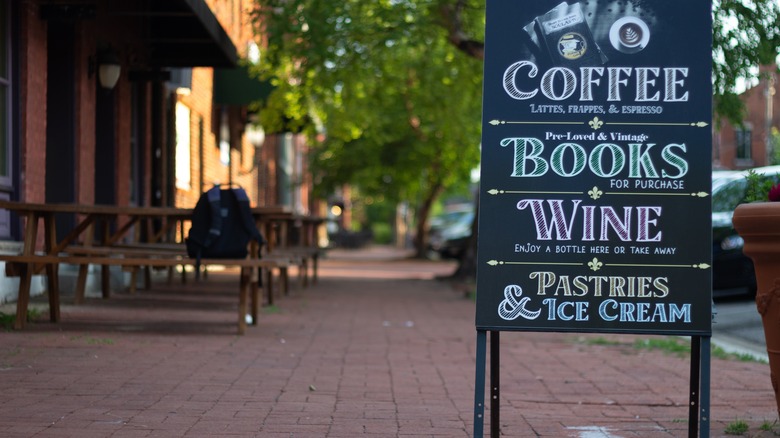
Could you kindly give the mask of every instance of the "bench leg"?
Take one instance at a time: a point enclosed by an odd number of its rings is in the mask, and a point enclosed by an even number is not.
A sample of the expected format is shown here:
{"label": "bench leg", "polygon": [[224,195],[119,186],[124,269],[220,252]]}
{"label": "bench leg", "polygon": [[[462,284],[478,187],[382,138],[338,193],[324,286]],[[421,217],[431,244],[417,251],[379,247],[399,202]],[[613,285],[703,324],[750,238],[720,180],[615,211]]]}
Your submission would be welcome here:
{"label": "bench leg", "polygon": [[60,300],[58,278],[58,264],[47,264],[46,270],[47,272],[47,283],[49,304],[50,322],[58,322],[60,319]]}
{"label": "bench leg", "polygon": [[101,268],[102,298],[106,299],[110,297],[110,266],[106,265],[102,265]]}
{"label": "bench leg", "polygon": [[315,255],[312,258],[312,282],[315,286],[316,285],[318,281],[318,257],[319,256]]}
{"label": "bench leg", "polygon": [[131,295],[135,295],[137,291],[137,287],[136,285],[138,277],[138,272],[140,268],[136,266],[137,267],[131,267],[130,270],[130,279],[129,292]]}
{"label": "bench leg", "polygon": [[304,288],[308,287],[309,283],[308,278],[308,259],[304,256],[301,261],[301,272],[302,276],[301,277],[303,284]]}
{"label": "bench leg", "polygon": [[[46,266],[49,303],[50,321],[55,322],[59,321],[60,317],[60,306],[58,282],[58,264],[47,264]],[[53,244],[56,240],[56,229],[53,216],[47,216],[44,218],[45,234],[45,248],[47,253],[51,253]]]}
{"label": "bench leg", "polygon": [[79,269],[77,277],[76,284],[74,299],[74,304],[80,304],[84,302],[85,296],[86,282],[89,268],[89,264],[83,264],[79,265]]}
{"label": "bench leg", "polygon": [[240,290],[239,295],[238,318],[238,333],[244,335],[247,326],[246,322],[249,288],[251,277],[251,268],[242,267],[240,277]]}
{"label": "bench leg", "polygon": [[282,290],[285,296],[289,296],[289,280],[288,267],[286,266],[282,266],[279,268],[280,272],[280,278]]}
{"label": "bench leg", "polygon": [[271,306],[274,304],[274,297],[273,276],[273,272],[270,268],[265,271],[266,273],[266,280],[264,284],[268,297],[268,305]]}
{"label": "bench leg", "polygon": [[[35,265],[31,263],[24,263],[17,267],[22,270],[20,277],[20,281],[17,300],[17,315],[14,324],[14,329],[21,330],[24,326],[27,319],[27,313],[29,302],[32,276]],[[38,217],[29,212],[26,216],[25,234],[23,255],[32,255],[35,251],[35,243],[37,239]]]}
{"label": "bench leg", "polygon": [[250,280],[251,284],[251,309],[252,325],[257,325],[259,314],[259,308],[262,300],[260,283],[262,278],[263,272],[263,268],[258,268],[256,269],[251,269],[251,276]]}
{"label": "bench leg", "polygon": [[30,295],[30,289],[32,276],[33,264],[23,264],[19,267],[23,270],[20,277],[20,282],[17,303],[17,314],[14,323],[14,329],[21,330],[24,326],[26,322]]}
{"label": "bench leg", "polygon": [[153,269],[149,266],[145,266],[147,267],[144,267],[144,290],[150,290],[151,288],[151,269]]}

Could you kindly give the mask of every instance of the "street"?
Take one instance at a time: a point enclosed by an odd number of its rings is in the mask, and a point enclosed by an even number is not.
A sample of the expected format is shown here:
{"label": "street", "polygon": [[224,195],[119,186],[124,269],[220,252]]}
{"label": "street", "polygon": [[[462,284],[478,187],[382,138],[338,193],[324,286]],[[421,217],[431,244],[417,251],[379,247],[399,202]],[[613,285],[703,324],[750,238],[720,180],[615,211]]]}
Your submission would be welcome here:
{"label": "street", "polygon": [[767,361],[766,345],[760,316],[756,309],[755,300],[751,297],[742,296],[715,300],[715,308],[716,314],[712,324],[713,334],[713,343],[727,351],[740,354],[749,354],[759,359]]}

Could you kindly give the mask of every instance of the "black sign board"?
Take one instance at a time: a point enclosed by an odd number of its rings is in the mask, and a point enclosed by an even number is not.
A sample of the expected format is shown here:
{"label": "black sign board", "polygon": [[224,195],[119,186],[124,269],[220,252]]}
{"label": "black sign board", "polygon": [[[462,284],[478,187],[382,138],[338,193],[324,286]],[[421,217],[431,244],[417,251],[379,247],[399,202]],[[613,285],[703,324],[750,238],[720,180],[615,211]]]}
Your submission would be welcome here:
{"label": "black sign board", "polygon": [[481,330],[577,331],[706,335],[711,334],[711,6],[710,0],[574,0],[487,1],[487,11],[478,261],[476,327]]}

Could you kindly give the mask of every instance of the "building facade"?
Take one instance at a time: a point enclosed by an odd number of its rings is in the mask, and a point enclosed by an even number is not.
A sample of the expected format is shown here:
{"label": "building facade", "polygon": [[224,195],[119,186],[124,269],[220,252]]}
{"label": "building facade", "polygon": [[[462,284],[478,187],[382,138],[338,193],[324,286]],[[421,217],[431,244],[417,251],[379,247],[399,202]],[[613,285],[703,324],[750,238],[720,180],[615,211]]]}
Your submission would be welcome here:
{"label": "building facade", "polygon": [[[222,88],[236,85],[229,78],[247,71],[244,66],[256,59],[259,46],[251,21],[252,0],[19,0],[0,3],[1,52],[0,70],[0,199],[37,203],[62,203],[193,207],[202,192],[216,183],[240,185],[247,191],[254,205],[289,205],[301,213],[311,213],[310,182],[305,175],[305,140],[290,134],[265,135],[254,124],[247,96],[262,98],[268,86],[245,77],[246,89],[231,91],[246,98],[235,102]],[[16,251],[24,225],[9,212],[0,210],[0,250]],[[0,302],[14,300],[16,289],[0,279]],[[76,220],[57,220],[57,235],[64,235]]]}
{"label": "building facade", "polygon": [[720,128],[715,127],[713,135],[713,168],[720,169],[743,169],[770,165],[777,162],[780,133],[780,95],[776,91],[779,76],[777,72],[777,65],[762,67],[761,72],[761,77],[758,84],[748,89],[740,96],[745,106],[745,117],[741,126],[736,126],[725,120],[721,120]]}

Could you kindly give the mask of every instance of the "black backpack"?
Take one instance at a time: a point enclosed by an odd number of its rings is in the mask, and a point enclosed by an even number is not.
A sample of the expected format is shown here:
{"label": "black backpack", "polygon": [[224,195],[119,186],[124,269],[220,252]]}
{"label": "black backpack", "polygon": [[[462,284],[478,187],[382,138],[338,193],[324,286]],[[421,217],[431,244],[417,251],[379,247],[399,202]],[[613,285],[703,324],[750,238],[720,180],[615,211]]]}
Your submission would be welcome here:
{"label": "black backpack", "polygon": [[260,246],[266,242],[256,227],[250,208],[249,200],[245,191],[240,187],[222,189],[218,184],[200,196],[193,211],[190,230],[185,241],[188,255],[196,259],[195,272],[199,277],[200,263],[201,258],[245,258],[248,253],[248,245],[251,240],[255,240]]}

